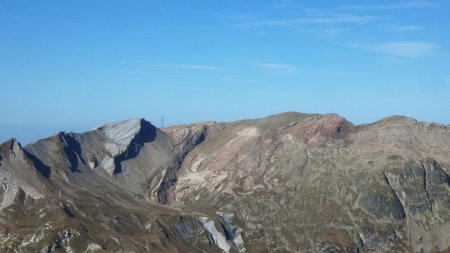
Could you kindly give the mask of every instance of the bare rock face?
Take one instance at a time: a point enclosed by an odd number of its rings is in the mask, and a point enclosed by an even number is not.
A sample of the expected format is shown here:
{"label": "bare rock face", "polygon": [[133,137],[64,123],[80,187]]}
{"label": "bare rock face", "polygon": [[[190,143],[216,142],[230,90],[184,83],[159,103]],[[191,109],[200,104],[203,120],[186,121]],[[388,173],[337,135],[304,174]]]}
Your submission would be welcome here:
{"label": "bare rock face", "polygon": [[129,158],[136,155],[144,142],[150,142],[155,138],[155,134],[150,124],[142,119],[131,119],[125,121],[111,124],[100,127],[96,129],[108,139],[104,145],[107,154],[101,162],[101,166],[112,176],[121,172],[120,162]]}
{"label": "bare rock face", "polygon": [[36,170],[32,158],[21,146],[15,139],[12,139],[2,144],[0,148],[2,156],[0,156],[0,194],[1,204],[0,209],[3,209],[13,203],[19,193],[21,192],[34,199],[39,199],[44,197],[45,192],[45,184],[43,175],[47,172],[40,170]]}
{"label": "bare rock face", "polygon": [[99,127],[84,133],[59,133],[23,147],[12,139],[0,146],[0,251],[7,252],[285,252],[450,252],[450,130],[448,126],[418,121],[396,115],[368,125],[356,126],[336,114],[316,114],[284,113],[265,118],[227,123],[206,122],[158,129],[143,119],[132,119]]}

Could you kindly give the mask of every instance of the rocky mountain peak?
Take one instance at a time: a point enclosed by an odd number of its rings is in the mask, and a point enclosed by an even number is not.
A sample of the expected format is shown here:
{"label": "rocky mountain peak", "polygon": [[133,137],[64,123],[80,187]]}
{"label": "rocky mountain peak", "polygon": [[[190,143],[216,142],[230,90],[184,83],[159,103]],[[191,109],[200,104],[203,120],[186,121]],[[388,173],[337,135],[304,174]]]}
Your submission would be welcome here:
{"label": "rocky mountain peak", "polygon": [[143,130],[151,125],[151,123],[141,118],[135,118],[126,120],[105,125],[97,128],[98,132],[99,131],[112,141],[120,145],[124,146],[128,146],[135,137]]}
{"label": "rocky mountain peak", "polygon": [[121,171],[119,163],[127,157],[131,157],[136,155],[144,144],[145,143],[153,141],[156,137],[156,128],[149,122],[142,118],[135,118],[113,123],[102,126],[95,129],[97,131],[106,138],[106,142],[103,144],[107,152],[101,162],[101,166],[111,175],[119,173]]}
{"label": "rocky mountain peak", "polygon": [[349,134],[356,131],[356,126],[355,126],[344,118],[336,114],[307,114],[291,112],[274,115],[258,120],[263,129],[271,126],[272,131],[278,132],[280,131],[297,137],[301,139],[305,142],[312,145],[321,145],[330,140],[343,139]]}
{"label": "rocky mountain peak", "polygon": [[413,125],[417,123],[418,123],[418,121],[412,118],[404,116],[398,115],[394,115],[392,116],[386,117],[380,120],[370,124],[361,125],[360,128],[375,126],[376,127],[391,127],[407,125]]}
{"label": "rocky mountain peak", "polygon": [[11,139],[1,144],[0,149],[1,149],[0,156],[0,161],[2,157],[4,158],[13,159],[17,157],[15,156],[23,156],[23,150],[21,144],[14,138]]}

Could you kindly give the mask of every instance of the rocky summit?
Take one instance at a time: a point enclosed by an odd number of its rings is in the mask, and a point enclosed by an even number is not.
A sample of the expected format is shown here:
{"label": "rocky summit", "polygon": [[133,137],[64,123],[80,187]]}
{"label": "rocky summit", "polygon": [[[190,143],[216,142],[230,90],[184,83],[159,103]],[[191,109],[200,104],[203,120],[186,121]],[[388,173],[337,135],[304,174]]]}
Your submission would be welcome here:
{"label": "rocky summit", "polygon": [[450,126],[421,122],[406,117],[394,116],[366,125],[354,125],[336,114],[284,113],[259,119],[227,123],[205,122],[159,129],[143,119],[132,119],[102,126],[84,133],[60,133],[25,146],[12,139],[0,145],[0,252],[369,252],[450,252]]}

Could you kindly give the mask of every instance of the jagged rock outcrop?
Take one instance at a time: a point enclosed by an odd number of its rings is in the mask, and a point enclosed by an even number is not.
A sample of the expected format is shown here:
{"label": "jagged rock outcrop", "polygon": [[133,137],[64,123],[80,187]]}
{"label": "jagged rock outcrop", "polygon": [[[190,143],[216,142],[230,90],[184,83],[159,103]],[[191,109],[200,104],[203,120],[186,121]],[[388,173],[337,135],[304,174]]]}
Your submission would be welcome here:
{"label": "jagged rock outcrop", "polygon": [[69,252],[308,252],[449,252],[450,245],[450,127],[399,116],[390,117],[372,124],[356,126],[336,114],[316,114],[285,113],[264,118],[227,123],[206,122],[158,129],[143,119],[132,119],[99,127],[84,133],[59,133],[23,147],[14,139],[3,143],[0,148],[0,252],[64,251]]}
{"label": "jagged rock outcrop", "polygon": [[0,211],[15,202],[20,194],[22,194],[33,199],[39,199],[43,198],[46,191],[46,184],[44,176],[46,172],[41,168],[38,169],[34,163],[32,158],[21,146],[14,138],[0,145],[0,151],[1,155],[0,162]]}
{"label": "jagged rock outcrop", "polygon": [[181,126],[163,129],[171,137],[172,143],[172,150],[176,153],[174,165],[167,168],[164,172],[164,176],[158,187],[156,187],[156,191],[157,201],[166,205],[174,196],[172,187],[178,182],[177,174],[187,154],[194,149],[194,147],[203,142],[207,136],[209,125],[214,124],[213,122],[207,122],[205,123],[195,124],[187,126]]}

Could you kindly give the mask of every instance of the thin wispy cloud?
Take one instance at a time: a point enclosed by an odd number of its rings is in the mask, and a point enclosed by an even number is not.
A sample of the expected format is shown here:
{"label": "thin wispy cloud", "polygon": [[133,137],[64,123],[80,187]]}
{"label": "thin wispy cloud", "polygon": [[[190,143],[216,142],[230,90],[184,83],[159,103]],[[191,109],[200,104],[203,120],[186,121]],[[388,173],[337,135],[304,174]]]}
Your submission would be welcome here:
{"label": "thin wispy cloud", "polygon": [[399,42],[391,42],[378,45],[375,49],[383,53],[398,57],[415,58],[427,56],[431,54],[435,50],[436,46],[432,43],[416,41],[401,41]]}
{"label": "thin wispy cloud", "polygon": [[391,10],[412,9],[418,9],[431,8],[441,6],[438,3],[430,1],[404,1],[402,2],[393,3],[389,4],[369,5],[353,5],[343,6],[339,7],[339,9],[350,10],[357,10],[362,11],[369,10]]}
{"label": "thin wispy cloud", "polygon": [[294,66],[290,64],[271,63],[258,63],[255,65],[267,71],[284,72],[292,72],[297,70],[298,69]]}
{"label": "thin wispy cloud", "polygon": [[222,70],[223,68],[215,66],[210,65],[206,65],[188,64],[180,64],[176,65],[172,65],[171,67],[176,68],[185,69],[202,70]]}
{"label": "thin wispy cloud", "polygon": [[360,15],[335,15],[333,16],[315,17],[307,18],[285,19],[277,19],[263,20],[242,22],[238,24],[241,27],[248,28],[264,26],[274,26],[272,27],[283,26],[287,27],[292,26],[298,26],[304,24],[334,25],[343,24],[366,24],[374,21],[380,18],[374,16]]}
{"label": "thin wispy cloud", "polygon": [[438,47],[432,43],[420,41],[398,41],[394,42],[391,42],[375,44],[368,44],[354,43],[350,44],[351,47],[360,48],[380,53],[388,57],[393,60],[399,60],[407,58],[418,58],[428,56],[432,54],[435,50]]}
{"label": "thin wispy cloud", "polygon": [[374,21],[379,19],[381,18],[373,16],[353,15],[340,15],[335,17],[322,19],[322,20],[326,21],[323,23],[332,24],[346,23],[357,24],[366,24]]}
{"label": "thin wispy cloud", "polygon": [[396,25],[393,24],[389,25],[385,25],[379,26],[382,28],[386,30],[386,31],[397,32],[405,32],[416,31],[425,30],[425,28],[424,26],[414,25]]}

